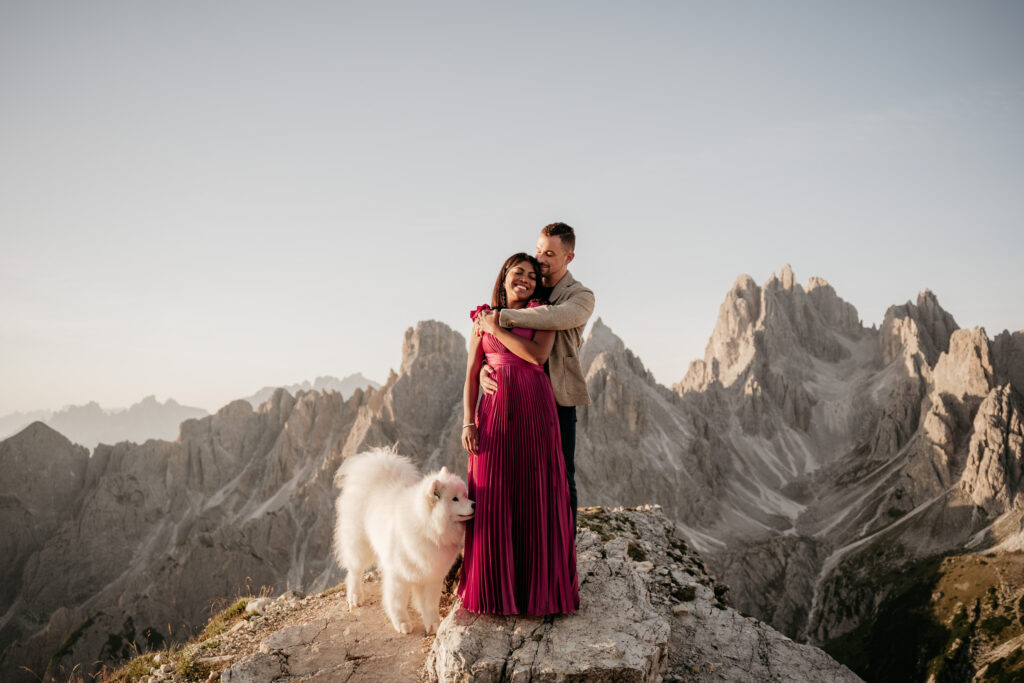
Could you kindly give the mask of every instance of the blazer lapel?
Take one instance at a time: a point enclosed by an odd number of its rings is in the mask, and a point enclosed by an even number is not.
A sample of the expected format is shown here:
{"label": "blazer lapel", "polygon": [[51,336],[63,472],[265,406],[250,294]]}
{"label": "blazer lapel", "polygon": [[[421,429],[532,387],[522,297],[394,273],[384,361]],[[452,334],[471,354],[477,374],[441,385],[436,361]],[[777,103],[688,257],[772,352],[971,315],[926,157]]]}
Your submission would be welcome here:
{"label": "blazer lapel", "polygon": [[569,287],[574,281],[571,273],[567,271],[565,276],[560,280],[552,290],[550,296],[550,301],[552,304],[557,303]]}

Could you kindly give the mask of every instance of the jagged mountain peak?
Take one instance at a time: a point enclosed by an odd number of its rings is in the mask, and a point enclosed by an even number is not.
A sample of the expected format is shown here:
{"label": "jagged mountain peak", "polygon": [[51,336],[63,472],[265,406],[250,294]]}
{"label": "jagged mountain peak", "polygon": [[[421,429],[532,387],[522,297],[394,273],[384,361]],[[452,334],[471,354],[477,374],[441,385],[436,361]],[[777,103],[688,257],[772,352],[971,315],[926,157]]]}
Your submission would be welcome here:
{"label": "jagged mountain peak", "polygon": [[262,404],[257,412],[261,413],[282,414],[288,414],[297,401],[296,396],[283,388],[278,388],[264,404]]}
{"label": "jagged mountain peak", "polygon": [[333,389],[339,385],[347,387],[352,386],[357,388],[370,387],[374,388],[379,387],[379,384],[364,376],[360,371],[349,375],[340,380],[331,376],[318,376],[313,383],[313,390]]}
{"label": "jagged mountain peak", "polygon": [[759,287],[753,277],[749,274],[743,273],[738,276],[735,281],[732,288],[733,292],[752,290],[758,290]]}
{"label": "jagged mountain peak", "polygon": [[154,413],[164,409],[181,409],[189,411],[201,411],[201,409],[183,406],[172,398],[168,398],[165,402],[161,402],[152,394],[145,397],[136,403],[131,405],[123,411],[112,411],[115,415],[119,412],[130,414],[141,414]]}
{"label": "jagged mountain peak", "polygon": [[917,294],[916,306],[920,309],[930,312],[938,312],[945,313],[938,301],[938,298],[930,288],[926,288]]}
{"label": "jagged mountain peak", "polygon": [[[354,373],[342,379],[332,376],[318,376],[312,383],[307,380],[282,387],[295,396],[302,391],[336,391],[346,398],[358,391],[380,388],[380,384],[369,379],[360,373]],[[267,401],[278,387],[274,386],[265,386],[257,392],[245,398],[255,409]]]}
{"label": "jagged mountain peak", "polygon": [[684,379],[676,388],[680,393],[703,390],[716,382],[727,388],[745,377],[747,370],[759,356],[763,364],[788,357],[791,364],[806,364],[808,355],[830,362],[836,362],[848,356],[848,350],[835,338],[838,333],[856,339],[865,332],[855,308],[837,295],[829,283],[820,277],[811,277],[806,290],[797,283],[791,267],[786,264],[778,277],[774,272],[761,288],[748,274],[739,275],[720,307],[718,319],[702,360],[692,363]]}
{"label": "jagged mountain peak", "polygon": [[418,361],[434,356],[440,356],[450,358],[465,353],[466,340],[462,335],[441,322],[432,320],[418,322],[415,328],[409,327],[405,334],[402,352],[402,359],[399,374],[408,374]]}
{"label": "jagged mountain peak", "polygon": [[37,444],[51,444],[63,446],[69,446],[73,443],[59,432],[42,421],[34,421],[17,433],[5,440],[5,443],[14,444],[25,442]]}
{"label": "jagged mountain peak", "polygon": [[[250,415],[255,412],[253,406],[247,401],[243,399],[236,399],[226,404],[216,411],[215,415],[221,419],[230,418],[234,416],[241,416]],[[284,389],[278,389],[274,393],[275,396]]]}
{"label": "jagged mountain peak", "polygon": [[959,328],[952,315],[943,309],[932,290],[926,289],[918,294],[916,304],[909,301],[901,305],[890,306],[886,313],[880,330],[879,339],[883,362],[888,363],[900,356],[911,357],[919,353],[929,366],[934,366],[941,353],[947,351],[951,334]]}
{"label": "jagged mountain peak", "polygon": [[827,324],[852,337],[859,337],[864,331],[864,327],[854,306],[840,297],[830,283],[820,277],[812,276],[808,281],[806,292],[812,304],[817,312]]}
{"label": "jagged mountain peak", "polygon": [[107,411],[103,409],[99,403],[95,401],[91,401],[82,405],[67,405],[53,415],[54,419],[58,419],[62,417],[69,417],[80,418],[84,416],[103,416],[107,414]]}
{"label": "jagged mountain peak", "polygon": [[621,340],[603,320],[601,317],[598,317],[591,326],[590,334],[588,336],[587,341],[599,341],[605,339],[610,339],[622,345]]}
{"label": "jagged mountain peak", "polygon": [[809,292],[822,288],[826,288],[834,292],[834,290],[829,282],[817,276],[812,276],[808,279],[808,283],[806,287],[806,291]]}
{"label": "jagged mountain peak", "polygon": [[610,371],[620,380],[628,378],[638,378],[644,383],[652,387],[656,387],[659,392],[666,392],[665,388],[659,385],[652,374],[643,363],[599,317],[594,323],[591,332],[580,351],[581,364],[585,376],[590,377],[592,371]]}
{"label": "jagged mountain peak", "polygon": [[786,263],[779,272],[778,276],[773,272],[765,282],[765,287],[780,287],[784,290],[789,291],[800,287],[796,280],[791,266]]}
{"label": "jagged mountain peak", "polygon": [[[366,405],[361,407],[343,451],[345,457],[370,447],[396,445],[401,453],[412,456],[416,461],[449,465],[462,451],[457,431],[460,408],[438,397],[460,397],[463,385],[467,354],[465,337],[441,322],[428,320],[407,329],[402,346],[402,361],[398,372],[391,370],[385,385],[371,395]],[[444,435],[439,444],[437,435]]]}
{"label": "jagged mountain peak", "polygon": [[680,393],[695,390],[701,390],[718,381],[726,386],[732,384],[753,359],[754,351],[753,335],[762,315],[762,291],[750,275],[741,274],[736,280],[720,306],[716,324],[706,347],[704,359],[692,362],[683,381],[674,388]]}
{"label": "jagged mountain peak", "polygon": [[[5,475],[0,483],[0,498],[5,494],[20,500],[18,507],[30,510],[36,515],[50,516],[70,503],[68,494],[82,485],[84,474],[89,458],[88,450],[70,441],[66,437],[44,423],[38,421],[32,423],[20,432],[0,443],[0,465]],[[15,525],[4,529],[5,533],[18,534],[26,529],[15,529]]]}
{"label": "jagged mountain peak", "polygon": [[581,365],[585,376],[588,372],[594,359],[603,352],[620,353],[626,349],[624,342],[605,324],[601,318],[597,318],[592,325],[591,330],[580,352]]}

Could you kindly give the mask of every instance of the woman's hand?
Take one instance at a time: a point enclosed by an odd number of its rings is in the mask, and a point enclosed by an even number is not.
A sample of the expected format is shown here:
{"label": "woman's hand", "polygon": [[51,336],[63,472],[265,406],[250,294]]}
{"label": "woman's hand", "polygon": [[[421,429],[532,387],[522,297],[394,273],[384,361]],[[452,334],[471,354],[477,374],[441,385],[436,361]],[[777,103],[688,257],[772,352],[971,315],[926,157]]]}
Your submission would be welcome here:
{"label": "woman's hand", "polygon": [[466,425],[462,431],[462,444],[465,450],[475,456],[479,447],[479,433],[476,425]]}

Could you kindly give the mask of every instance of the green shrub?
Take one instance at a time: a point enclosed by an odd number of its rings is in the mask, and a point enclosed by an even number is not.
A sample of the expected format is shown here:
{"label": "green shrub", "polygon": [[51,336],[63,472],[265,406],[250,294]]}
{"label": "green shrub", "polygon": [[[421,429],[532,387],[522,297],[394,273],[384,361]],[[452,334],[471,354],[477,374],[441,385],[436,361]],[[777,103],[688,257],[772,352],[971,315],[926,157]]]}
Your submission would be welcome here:
{"label": "green shrub", "polygon": [[205,681],[209,675],[213,670],[209,664],[200,662],[196,659],[195,654],[191,647],[187,647],[173,655],[173,668],[176,673],[190,681]]}
{"label": "green shrub", "polygon": [[219,635],[228,630],[231,626],[242,618],[245,613],[246,607],[252,598],[241,598],[224,610],[213,617],[211,619],[200,636],[199,640],[206,640]]}
{"label": "green shrub", "polygon": [[151,669],[155,666],[153,653],[148,653],[136,657],[126,664],[115,671],[109,679],[109,683],[131,683],[149,674]]}

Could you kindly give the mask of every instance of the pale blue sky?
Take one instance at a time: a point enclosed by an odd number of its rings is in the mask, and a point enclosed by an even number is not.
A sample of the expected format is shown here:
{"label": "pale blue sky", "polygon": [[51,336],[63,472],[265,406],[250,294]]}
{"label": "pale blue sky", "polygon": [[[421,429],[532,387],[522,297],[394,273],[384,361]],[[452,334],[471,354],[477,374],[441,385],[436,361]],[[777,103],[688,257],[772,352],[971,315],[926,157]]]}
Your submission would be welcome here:
{"label": "pale blue sky", "polygon": [[1024,327],[1024,4],[1017,2],[885,2],[527,3],[1,2],[0,13],[0,414],[98,400],[107,407],[125,406],[150,393],[213,410],[262,386],[360,371],[380,381],[399,363],[403,330],[420,319],[438,319],[466,333],[469,309],[487,299],[496,271],[508,253],[533,247],[539,227],[556,219],[571,223],[580,235],[574,274],[596,291],[599,314],[667,385],[678,381],[703,350],[725,293],[741,272],[760,282],[789,262],[800,282],[821,275],[870,322],[929,287],[962,326],[983,325],[990,334]]}

